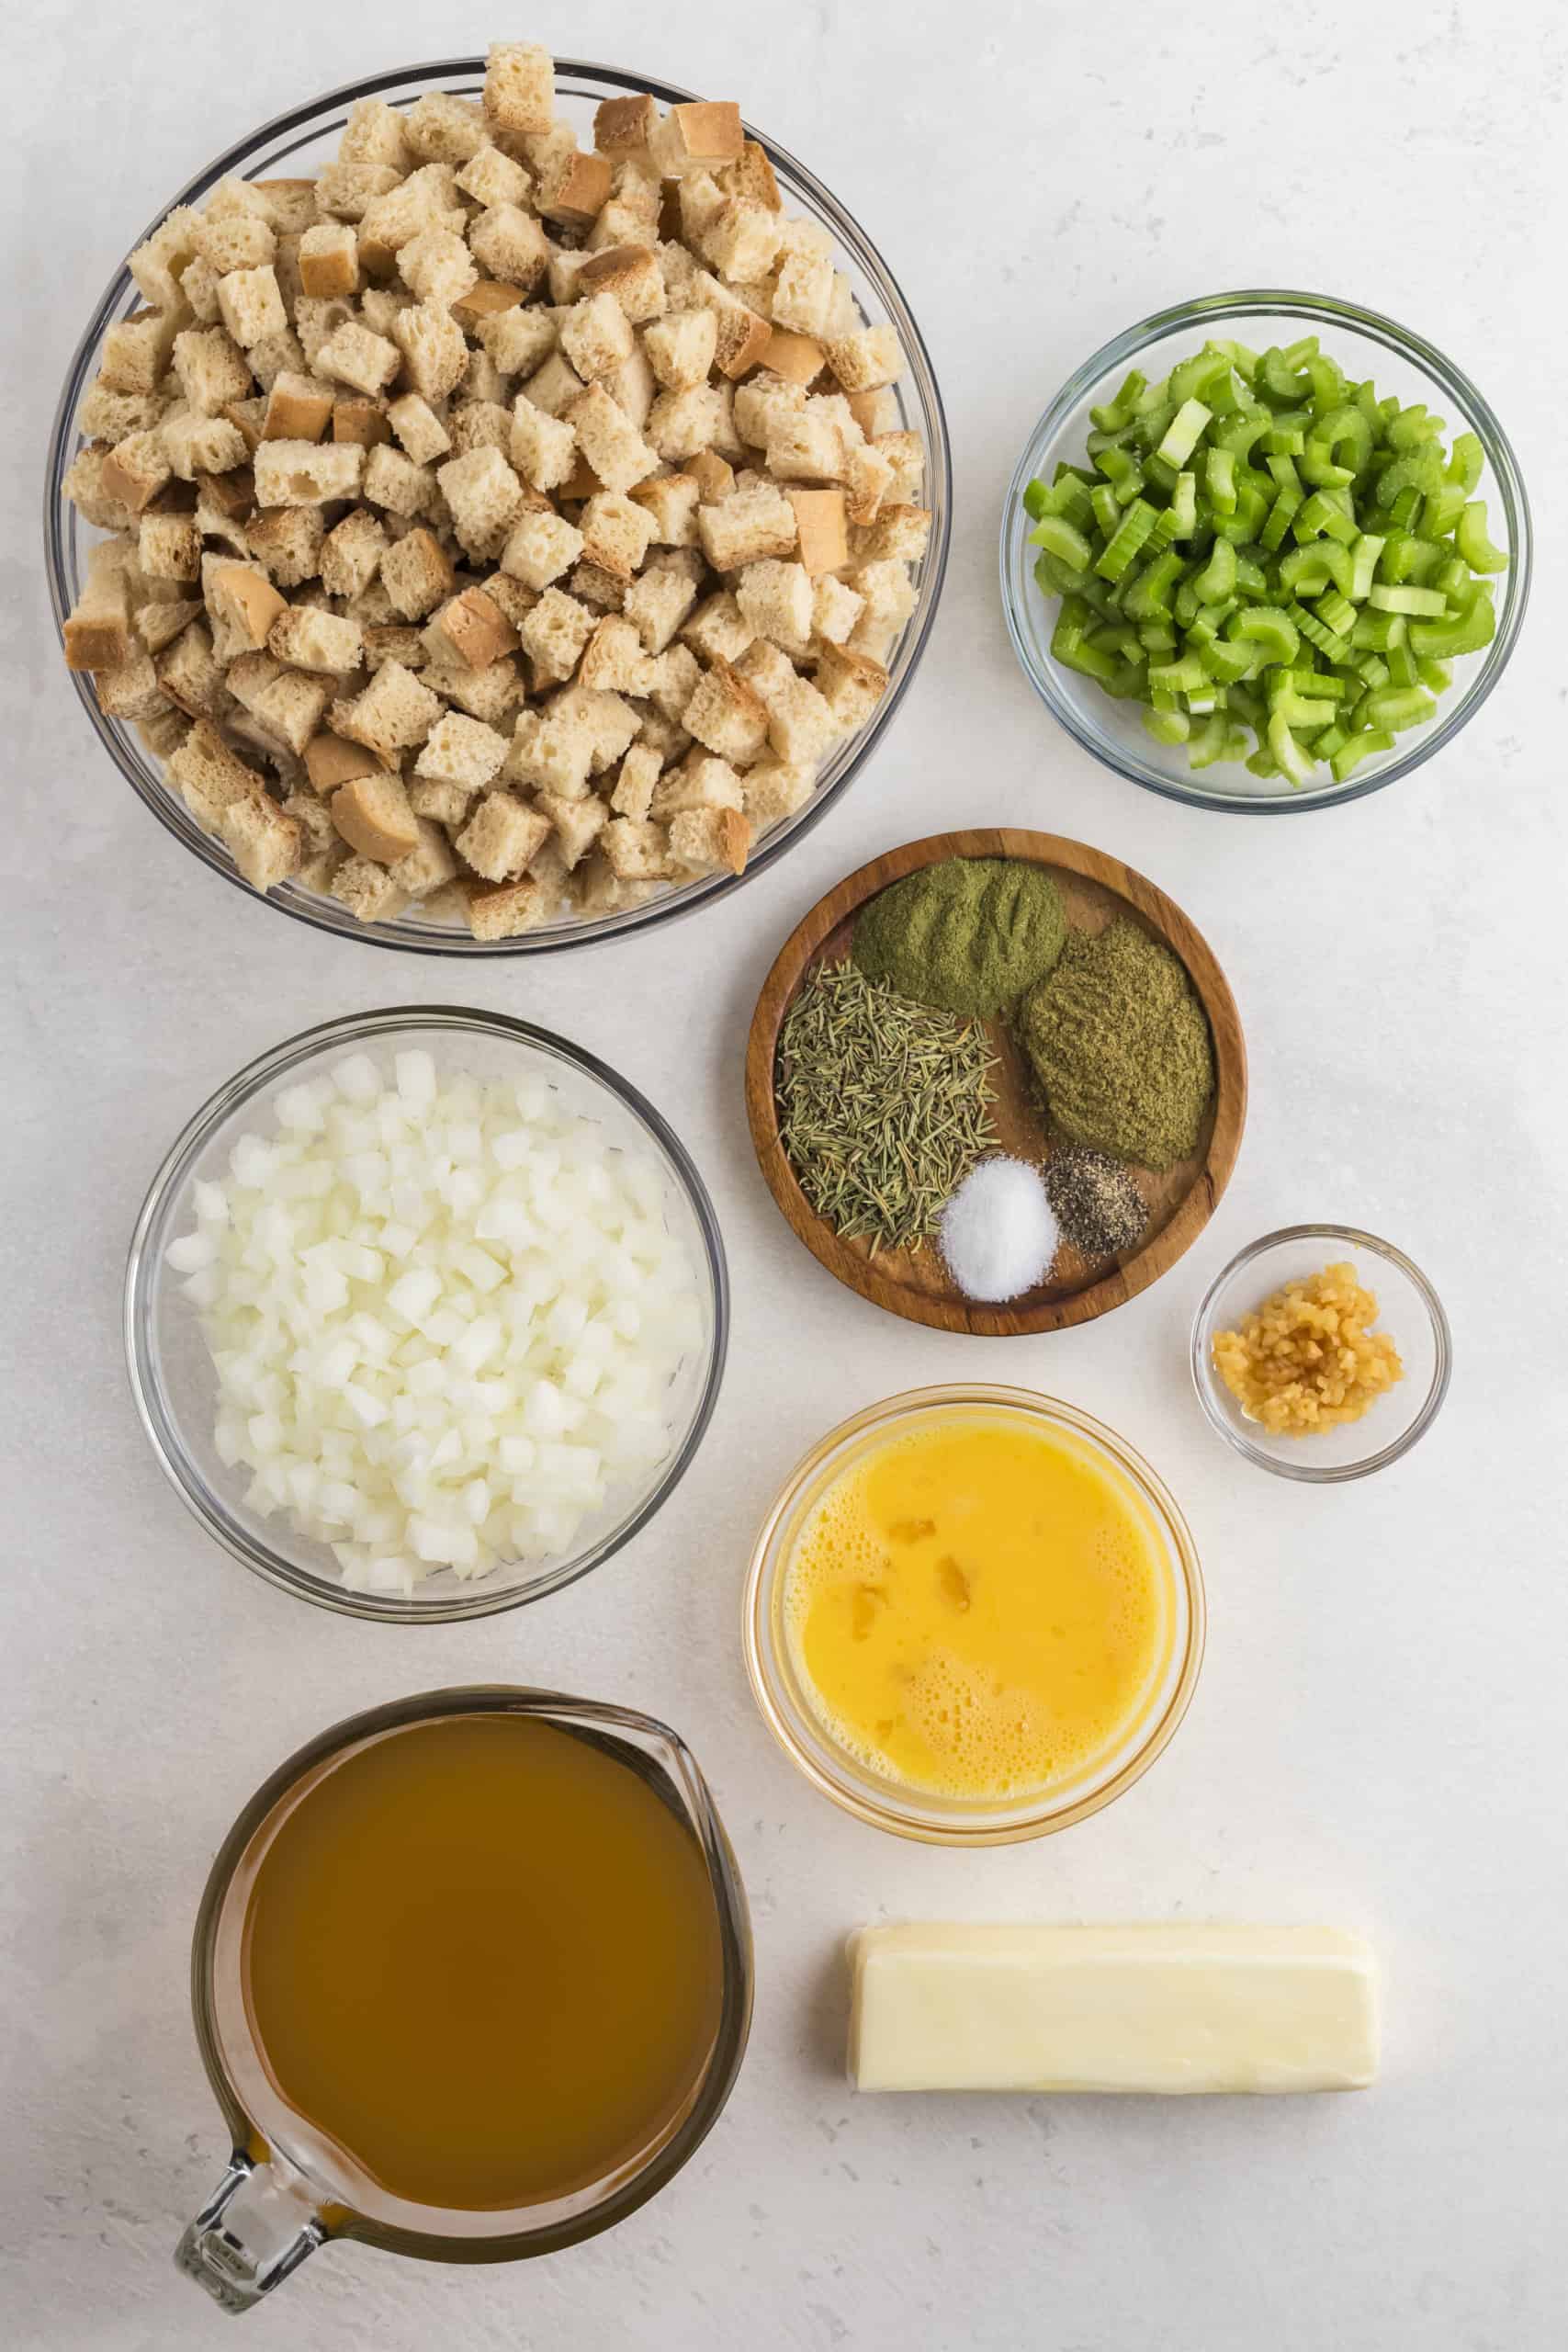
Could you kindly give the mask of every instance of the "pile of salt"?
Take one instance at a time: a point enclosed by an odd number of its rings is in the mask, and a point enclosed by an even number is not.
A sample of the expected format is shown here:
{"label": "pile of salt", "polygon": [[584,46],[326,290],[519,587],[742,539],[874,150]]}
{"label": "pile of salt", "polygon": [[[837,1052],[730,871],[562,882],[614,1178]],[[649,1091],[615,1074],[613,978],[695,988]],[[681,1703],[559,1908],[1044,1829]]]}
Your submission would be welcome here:
{"label": "pile of salt", "polygon": [[961,1291],[971,1299],[995,1303],[1010,1300],[1035,1287],[1046,1275],[1057,1253],[1060,1231],[1038,1170],[1025,1161],[996,1156],[976,1167],[949,1201],[942,1217],[938,1237],[941,1252]]}

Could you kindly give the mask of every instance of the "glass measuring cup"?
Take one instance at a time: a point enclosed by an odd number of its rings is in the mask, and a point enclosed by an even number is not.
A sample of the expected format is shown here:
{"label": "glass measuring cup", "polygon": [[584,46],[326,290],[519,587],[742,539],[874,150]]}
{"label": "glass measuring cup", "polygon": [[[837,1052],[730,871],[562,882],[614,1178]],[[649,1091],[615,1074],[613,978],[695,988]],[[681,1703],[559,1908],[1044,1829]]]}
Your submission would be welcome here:
{"label": "glass measuring cup", "polygon": [[[192,2007],[204,2065],[231,2132],[233,2153],[222,2180],[180,2239],[175,2260],[229,2312],[248,2310],[332,2237],[355,2238],[400,2254],[451,2262],[493,2262],[552,2252],[613,2225],[657,2192],[695,2151],[725,2105],[743,2056],[751,2011],[752,1958],[747,1905],[733,1854],[705,1781],[682,1740],[660,1722],[629,1710],[546,1691],[485,1685],[422,1694],[348,1718],[299,1750],[258,1790],[229,1833],[210,1871],[197,1920],[192,1951]],[[244,1922],[255,1867],[285,1809],[353,1749],[384,1735],[452,1716],[525,1714],[581,1737],[636,1773],[688,1825],[705,1866],[721,1942],[722,1994],[714,2040],[684,2100],[650,2141],[607,2176],[555,2199],[507,2211],[441,2211],[410,2202],[378,2188],[286,2103],[265,2067],[248,2014],[241,1972]]]}

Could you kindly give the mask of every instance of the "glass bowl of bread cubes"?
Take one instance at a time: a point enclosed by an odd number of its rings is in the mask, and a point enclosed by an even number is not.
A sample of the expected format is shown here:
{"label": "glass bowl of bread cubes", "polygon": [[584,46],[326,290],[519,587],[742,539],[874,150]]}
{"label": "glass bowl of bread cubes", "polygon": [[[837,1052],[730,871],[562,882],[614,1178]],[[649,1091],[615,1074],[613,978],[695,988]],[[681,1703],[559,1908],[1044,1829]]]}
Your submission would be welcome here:
{"label": "glass bowl of bread cubes", "polygon": [[229,151],[181,192],[117,272],[75,355],[53,428],[44,513],[48,571],[68,667],[102,743],[144,802],[204,865],[310,924],[407,951],[499,955],[559,947],[631,930],[706,903],[774,859],[848,786],[908,686],[931,628],[945,561],[952,489],[945,423],[927,353],[897,284],[853,220],[804,168],[743,125],[737,106],[504,40],[487,56],[393,72],[311,100]]}

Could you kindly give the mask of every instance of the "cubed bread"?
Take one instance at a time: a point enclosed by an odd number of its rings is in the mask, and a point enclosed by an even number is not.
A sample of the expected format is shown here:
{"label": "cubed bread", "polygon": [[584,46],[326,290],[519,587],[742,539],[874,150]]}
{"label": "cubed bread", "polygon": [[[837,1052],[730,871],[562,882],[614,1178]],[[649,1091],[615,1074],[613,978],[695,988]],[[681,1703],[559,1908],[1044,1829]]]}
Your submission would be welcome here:
{"label": "cubed bread", "polygon": [[812,578],[838,572],[849,560],[850,552],[844,493],[839,489],[791,489],[786,494],[795,515],[800,564]]}
{"label": "cubed bread", "polygon": [[667,831],[667,854],[677,876],[696,875],[723,870],[738,876],[745,870],[751,832],[745,815],[736,808],[709,807],[684,810],[672,818]]}
{"label": "cubed bread", "polygon": [[427,528],[420,526],[389,547],[382,559],[379,576],[395,613],[404,621],[423,620],[451,594],[455,579],[452,562],[438,540]]}
{"label": "cubed bread", "polygon": [[682,178],[692,173],[735,163],[741,156],[745,141],[739,107],[731,102],[694,101],[674,105],[649,135],[649,147],[655,164],[663,178]]}
{"label": "cubed bread", "polygon": [[744,811],[755,834],[795,813],[812,797],[815,790],[815,769],[810,763],[795,764],[774,758],[761,760],[748,769],[742,778]]}
{"label": "cubed bread", "polygon": [[542,593],[571,568],[581,555],[583,544],[581,533],[558,514],[544,508],[523,513],[510,532],[500,559],[501,571],[531,590]]}
{"label": "cubed bread", "polygon": [[366,397],[349,395],[334,398],[331,433],[334,441],[358,444],[368,451],[388,441],[390,435],[390,427],[384,409],[378,401]]}
{"label": "cubed bread", "polygon": [[426,633],[427,644],[438,645],[445,658],[473,671],[480,671],[515,650],[519,642],[515,628],[491,596],[482,588],[471,586],[451,599],[435,616]]}
{"label": "cubed bread", "polygon": [[405,136],[412,150],[423,162],[438,161],[455,165],[468,160],[487,141],[487,121],[482,108],[452,94],[439,91],[423,93],[409,110],[405,119]]}
{"label": "cubed bread", "polygon": [[698,593],[694,584],[681,572],[648,571],[631,582],[625,593],[621,608],[626,618],[636,628],[646,651],[652,656],[661,655],[694,605]]}
{"label": "cubed bread", "polygon": [[101,381],[110,391],[150,392],[155,390],[169,358],[180,323],[177,311],[143,311],[109,327],[105,331],[99,373]]}
{"label": "cubed bread", "polygon": [[302,756],[310,786],[325,801],[341,786],[366,775],[380,772],[380,763],[367,747],[350,741],[328,729],[322,729],[307,741]]}
{"label": "cubed bread", "polygon": [[551,821],[508,790],[487,792],[457,836],[455,845],[458,855],[477,874],[492,883],[518,879],[550,833]]}
{"label": "cubed bread", "polygon": [[358,289],[360,282],[357,240],[352,226],[346,221],[331,220],[315,223],[302,233],[298,250],[297,262],[303,292],[310,297],[329,299],[352,297]]}
{"label": "cubed bread", "polygon": [[565,413],[585,458],[604,488],[626,492],[658,468],[659,453],[645,443],[634,424],[600,384],[592,385],[573,401]]}
{"label": "cubed bread", "polygon": [[398,373],[401,356],[396,344],[349,318],[340,322],[314,354],[312,364],[316,372],[367,395],[376,395],[385,390]]}
{"label": "cubed bread", "polygon": [[544,684],[570,679],[595,624],[591,611],[556,587],[547,588],[519,628],[520,642],[533,663],[536,678]]}
{"label": "cubed bread", "polygon": [[817,688],[832,713],[839,733],[852,732],[868,719],[887,688],[888,673],[876,661],[848,647],[823,645],[819,650],[815,676]]}
{"label": "cubed bread", "polygon": [[237,645],[257,650],[266,644],[273,624],[289,610],[288,603],[260,569],[236,562],[214,567],[205,583],[207,605],[216,626],[221,628]]}
{"label": "cubed bread", "polygon": [[192,515],[178,514],[143,514],[140,524],[137,544],[137,565],[143,577],[152,581],[194,582],[200,577],[201,541]]}
{"label": "cubed bread", "polygon": [[888,324],[857,329],[849,334],[829,338],[827,359],[839,384],[848,393],[868,392],[893,384],[903,371],[903,353],[897,329]]}
{"label": "cubed bread", "polygon": [[646,559],[654,525],[645,507],[622,493],[604,490],[589,499],[582,511],[580,525],[584,553],[588,560],[620,581],[629,582]]}
{"label": "cubed bread", "polygon": [[260,775],[243,762],[207,719],[195,724],[168,762],[167,775],[198,823],[226,842],[244,880],[264,892],[288,877],[300,863],[301,828],[271,797]]}
{"label": "cubed bread", "polygon": [[398,661],[386,662],[356,699],[333,710],[334,729],[372,750],[389,766],[395,763],[397,753],[423,741],[442,715],[442,704],[410,670]]}
{"label": "cubed bread", "polygon": [[585,382],[611,376],[630,356],[635,345],[632,327],[613,293],[605,291],[584,296],[569,310],[558,324],[559,343],[568,359]]}
{"label": "cubed bread", "polygon": [[351,854],[332,872],[326,887],[329,895],[343,905],[361,922],[389,920],[401,910],[406,901],[390,867],[358,854]]}
{"label": "cubed bread", "polygon": [[244,398],[253,388],[252,372],[239,344],[224,326],[186,329],[173,337],[172,369],[187,406],[199,416],[218,418],[228,402]]}
{"label": "cubed bread", "polygon": [[812,614],[813,637],[836,645],[846,643],[864,609],[864,600],[844,582],[833,576],[817,578],[814,582]]}
{"label": "cubed bread", "polygon": [[161,436],[148,430],[128,436],[105,455],[99,478],[101,492],[106,499],[116,501],[128,511],[128,518],[142,513],[169,482],[173,470]]}
{"label": "cubed bread", "polygon": [[795,513],[787,496],[770,483],[760,483],[751,489],[737,490],[717,503],[702,503],[697,512],[697,531],[704,552],[717,571],[730,572],[761,560],[788,558],[796,548]]}
{"label": "cubed bread", "polygon": [[487,208],[468,230],[468,245],[473,257],[488,277],[518,287],[525,296],[532,291],[548,269],[550,245],[537,220],[513,202],[503,202]]}
{"label": "cubed bread", "polygon": [[499,774],[508,753],[508,740],[497,730],[465,714],[448,710],[434,723],[420,752],[413,771],[418,776],[456,785],[468,794],[485,789]]}
{"label": "cubed bread", "polygon": [[389,865],[412,853],[419,845],[419,827],[400,777],[389,773],[372,771],[343,784],[333,793],[330,805],[333,821],[341,837],[360,855],[378,865]]}
{"label": "cubed bread", "polygon": [[429,818],[415,815],[418,840],[413,848],[393,863],[389,870],[394,883],[411,899],[425,899],[457,876],[458,864],[443,829]]}
{"label": "cubed bread", "polygon": [[548,132],[554,118],[555,90],[553,60],[548,51],[527,41],[493,43],[489,51],[483,91],[483,113],[496,130],[515,138]]}
{"label": "cubed bread", "polygon": [[404,308],[391,322],[390,334],[394,346],[401,354],[405,373],[413,390],[431,402],[445,400],[463,379],[468,356],[463,331],[449,312],[434,302],[423,302]]}
{"label": "cubed bread", "polygon": [[667,309],[668,294],[659,259],[649,243],[635,241],[599,247],[585,263],[576,280],[581,299],[585,300],[604,294],[613,297],[625,319],[636,326],[656,320]]}
{"label": "cubed bread", "polygon": [[355,497],[366,474],[366,452],[357,443],[318,444],[299,439],[263,440],[254,453],[253,463],[257,502],[264,506],[317,505]]}
{"label": "cubed bread", "polygon": [[499,450],[486,447],[447,460],[436,469],[436,480],[450,512],[458,537],[468,552],[478,560],[498,556],[524,503],[522,487],[515,473]]}
{"label": "cubed bread", "polygon": [[907,503],[883,503],[874,521],[859,534],[856,549],[857,561],[862,565],[870,562],[892,561],[902,563],[919,560],[929,542],[931,519],[929,510]]}
{"label": "cubed bread", "polygon": [[533,186],[527,168],[487,137],[457,172],[457,187],[483,209],[507,203],[525,209]]}
{"label": "cubed bread", "polygon": [[424,465],[447,453],[452,447],[447,428],[423,395],[412,390],[389,403],[387,413],[389,425],[404,451],[417,464]]}
{"label": "cubed bread", "polygon": [[682,627],[679,634],[686,645],[709,664],[721,660],[734,662],[747,650],[757,631],[742,613],[734,594],[723,590],[703,601]]}
{"label": "cubed bread", "polygon": [[275,379],[269,390],[261,422],[260,439],[318,442],[331,426],[334,403],[333,391],[314,378],[293,370],[284,370]]}
{"label": "cubed bread", "polygon": [[682,726],[702,744],[724,761],[741,766],[759,756],[768,737],[768,711],[748,682],[725,662],[717,661],[703,674],[682,717]]}
{"label": "cubed bread", "polygon": [[542,217],[570,230],[587,230],[610,197],[613,179],[609,161],[596,153],[582,153],[574,146],[539,172],[535,197]]}
{"label": "cubed bread", "polygon": [[596,625],[581,656],[578,674],[584,686],[634,695],[646,695],[652,684],[650,662],[636,627],[619,614],[606,614]]}
{"label": "cubed bread", "polygon": [[520,392],[513,402],[508,448],[513,465],[532,488],[545,493],[558,489],[570,479],[577,459],[577,441],[572,426],[538,407],[525,392]]}
{"label": "cubed bread", "polygon": [[405,518],[412,518],[428,511],[436,495],[436,478],[431,468],[417,463],[389,445],[381,444],[360,455],[364,463],[363,495],[371,504]]}
{"label": "cubed bread", "polygon": [[515,881],[491,886],[476,879],[466,878],[463,887],[467,916],[472,935],[479,940],[494,941],[517,935],[549,920],[550,895],[541,882],[527,876]]}
{"label": "cubed bread", "polygon": [[246,349],[288,331],[288,319],[271,262],[258,267],[231,270],[220,277],[218,288],[219,310],[222,323],[236,344]]}
{"label": "cubed bread", "polygon": [[353,598],[363,593],[376,577],[388,545],[385,530],[378,518],[366,507],[358,507],[349,514],[327,534],[321,542],[320,573],[323,588],[335,597]]}

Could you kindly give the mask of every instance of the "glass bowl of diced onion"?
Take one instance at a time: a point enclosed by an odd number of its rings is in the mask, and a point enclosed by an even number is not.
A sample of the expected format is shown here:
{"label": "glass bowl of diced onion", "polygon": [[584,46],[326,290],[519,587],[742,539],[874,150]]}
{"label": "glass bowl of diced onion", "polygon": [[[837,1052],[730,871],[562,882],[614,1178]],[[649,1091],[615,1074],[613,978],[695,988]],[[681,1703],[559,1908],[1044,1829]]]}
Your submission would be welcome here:
{"label": "glass bowl of diced onion", "polygon": [[[284,1590],[344,1614],[413,1624],[488,1615],[557,1590],[611,1557],[650,1520],[692,1463],[715,1408],[726,1357],[729,1296],[720,1228],[701,1176],[670,1125],[626,1079],[560,1036],[496,1013],[437,1006],[390,1009],[333,1021],[278,1045],[236,1073],[197,1113],[170,1148],[149,1190],[130,1243],[122,1303],[132,1396],[160,1465],[197,1522],[233,1556]],[[333,1453],[356,1459],[361,1417],[406,1386],[411,1410],[370,1431],[377,1451],[458,1410],[472,1460],[440,1488],[517,1515],[485,1521],[516,1544],[482,1571],[415,1556],[407,1532],[357,1523],[353,1495],[332,1503]],[[443,1330],[440,1306],[393,1287],[431,1256],[384,1221],[373,1267],[356,1212],[388,1188],[379,1216],[420,1221],[389,1187],[400,1175],[447,1196],[454,1176],[483,1194],[484,1252],[500,1261],[482,1299],[457,1303],[502,1325],[502,1338],[483,1365],[468,1365],[461,1333]],[[272,1348],[241,1406],[215,1366],[211,1233],[240,1188],[253,1188],[246,1258],[247,1332],[280,1321],[310,1363],[312,1429],[299,1435],[299,1390],[290,1390],[291,1438],[276,1431],[278,1350]],[[268,1217],[314,1197],[328,1143],[348,1174],[325,1249],[282,1247],[319,1264],[324,1284],[353,1283],[352,1348],[343,1348],[344,1317],[324,1335],[266,1268],[274,1235],[254,1209],[258,1189]],[[430,1134],[419,1099],[462,1080],[503,1095],[502,1116],[474,1132]],[[604,1167],[635,1205],[617,1235],[576,1214],[586,1185],[603,1198]],[[670,1268],[670,1325],[655,1339],[643,1318],[665,1306],[628,1268],[622,1249],[642,1268]],[[310,1480],[312,1512],[342,1511],[330,1535],[300,1534],[290,1479]],[[384,1364],[426,1357],[425,1369],[378,1380],[348,1363]],[[385,1133],[358,1133],[368,1115],[385,1123]],[[546,1132],[572,1123],[564,1148]]]}
{"label": "glass bowl of diced onion", "polygon": [[[1373,311],[1335,298],[1285,291],[1245,290],[1188,300],[1131,326],[1078,367],[1040,418],[1023,450],[1007,492],[1000,534],[1001,590],[1008,628],[1024,674],[1048,709],[1081,746],[1117,775],[1165,797],[1200,807],[1265,815],[1320,808],[1363,797],[1408,775],[1450,743],[1497,684],[1515,646],[1527,605],[1532,566],[1529,505],[1512,446],[1487,401],[1459,368],[1421,335]],[[1211,340],[1285,351],[1310,336],[1352,384],[1371,379],[1378,395],[1425,407],[1442,421],[1445,448],[1461,433],[1473,434],[1484,456],[1479,477],[1466,494],[1485,503],[1491,537],[1509,560],[1495,579],[1496,631],[1485,650],[1459,657],[1431,719],[1394,734],[1391,747],[1366,758],[1340,782],[1320,763],[1303,783],[1252,774],[1240,758],[1193,767],[1190,742],[1161,742],[1146,729],[1139,702],[1113,699],[1096,680],[1066,666],[1051,650],[1062,600],[1038,584],[1024,490],[1032,481],[1051,484],[1057,465],[1085,466],[1094,409],[1107,409],[1134,369],[1153,386]]]}
{"label": "glass bowl of diced onion", "polygon": [[[952,512],[952,470],[946,423],[934,373],[918,325],[888,266],[847,209],[799,162],[748,122],[745,132],[767,150],[787,211],[811,219],[829,233],[835,256],[866,322],[897,326],[908,366],[895,390],[902,425],[919,433],[927,457],[922,497],[932,516],[929,547],[914,570],[915,606],[887,660],[890,684],[868,720],[829,750],[810,800],[755,840],[743,875],[716,874],[665,890],[642,906],[592,919],[565,916],[506,940],[476,940],[461,923],[433,919],[416,907],[395,918],[362,923],[335,899],[288,881],[266,894],[265,904],[316,928],[403,952],[494,958],[547,952],[638,931],[695,910],[764,870],[828,813],[871,757],[911,684],[934,621],[945,569]],[[310,98],[230,147],[172,197],[127,250],[133,250],[175,206],[203,206],[221,179],[311,175],[334,156],[350,106],[368,96],[405,110],[432,91],[476,99],[483,88],[485,59],[466,57],[394,69]],[[82,444],[75,418],[101,362],[104,334],[140,307],[141,295],[122,265],[105,291],[71,360],[54,420],[45,471],[43,523],[45,567],[57,628],[62,628],[81,590],[94,533],[62,492],[65,476]],[[228,849],[200,828],[130,724],[107,717],[99,707],[89,673],[69,673],[78,698],[104,749],[145,806],[202,865],[248,892]],[[556,110],[590,143],[594,109],[604,99],[648,92],[663,107],[691,100],[695,93],[645,74],[559,57],[556,62]]]}

